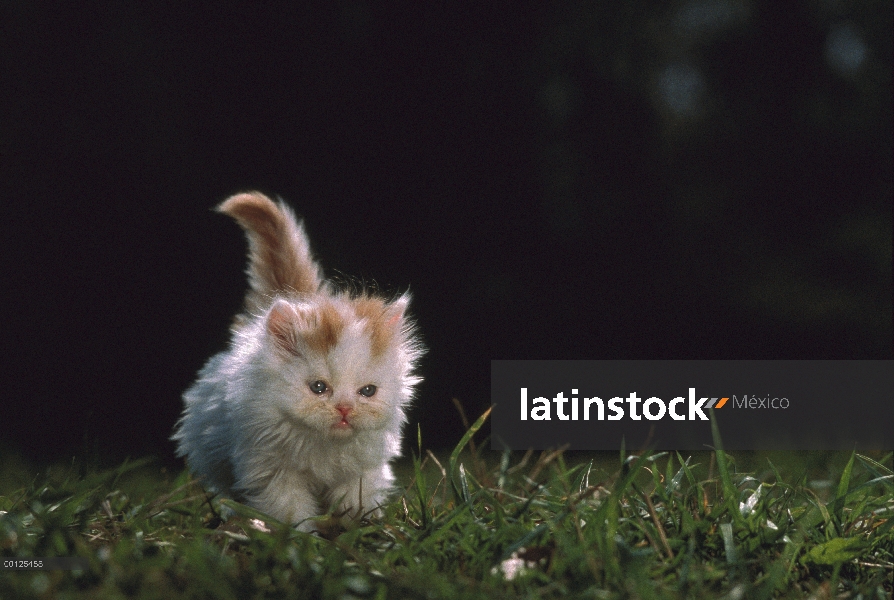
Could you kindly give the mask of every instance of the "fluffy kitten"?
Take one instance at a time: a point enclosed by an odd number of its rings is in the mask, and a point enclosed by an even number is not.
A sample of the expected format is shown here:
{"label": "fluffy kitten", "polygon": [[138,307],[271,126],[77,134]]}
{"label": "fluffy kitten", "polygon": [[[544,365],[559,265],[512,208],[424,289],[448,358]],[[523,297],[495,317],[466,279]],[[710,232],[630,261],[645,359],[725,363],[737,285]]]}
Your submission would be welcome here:
{"label": "fluffy kitten", "polygon": [[304,520],[330,510],[356,518],[380,505],[394,480],[389,461],[398,455],[405,410],[420,379],[412,371],[422,351],[406,313],[410,295],[405,294],[390,302],[378,297],[340,292],[321,278],[321,270],[313,260],[303,227],[284,203],[275,204],[257,191],[232,196],[217,208],[235,219],[245,230],[250,244],[246,311],[236,319],[230,349],[211,358],[199,374],[197,382],[184,393],[185,409],[172,438],[178,442],[178,453],[207,487],[238,499],[282,521],[310,530],[313,524]]}

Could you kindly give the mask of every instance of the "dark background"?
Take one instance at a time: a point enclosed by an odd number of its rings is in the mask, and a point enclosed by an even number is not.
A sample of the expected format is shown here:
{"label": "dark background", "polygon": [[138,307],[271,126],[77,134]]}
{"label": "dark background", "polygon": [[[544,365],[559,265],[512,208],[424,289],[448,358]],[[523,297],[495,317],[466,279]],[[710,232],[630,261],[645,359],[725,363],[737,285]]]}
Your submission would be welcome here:
{"label": "dark background", "polygon": [[327,270],[375,281],[387,291],[410,289],[428,352],[420,370],[426,379],[411,417],[429,447],[453,446],[463,429],[450,399],[459,398],[472,418],[489,404],[490,359],[799,358],[892,358],[891,249],[892,223],[891,2],[789,3],[726,0],[531,3],[467,7],[356,1],[281,5],[83,2],[75,8],[21,1],[5,2],[0,19],[0,166],[3,307],[0,446],[39,461],[89,454],[110,460],[149,454],[174,462],[170,431],[181,409],[180,395],[209,356],[226,347],[228,325],[243,298],[245,242],[237,226],[209,209],[234,192],[254,188],[286,198],[304,218],[318,258]]}

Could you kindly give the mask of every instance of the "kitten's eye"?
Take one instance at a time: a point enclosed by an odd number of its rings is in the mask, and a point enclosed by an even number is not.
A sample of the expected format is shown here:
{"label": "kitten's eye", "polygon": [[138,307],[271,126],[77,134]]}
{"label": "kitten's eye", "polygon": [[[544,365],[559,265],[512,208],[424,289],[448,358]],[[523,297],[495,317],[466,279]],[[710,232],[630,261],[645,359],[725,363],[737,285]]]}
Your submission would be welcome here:
{"label": "kitten's eye", "polygon": [[327,391],[328,387],[326,383],[320,380],[316,380],[308,384],[311,391],[316,394],[321,394]]}
{"label": "kitten's eye", "polygon": [[359,390],[359,394],[366,397],[372,397],[376,392],[378,388],[374,385],[366,385]]}

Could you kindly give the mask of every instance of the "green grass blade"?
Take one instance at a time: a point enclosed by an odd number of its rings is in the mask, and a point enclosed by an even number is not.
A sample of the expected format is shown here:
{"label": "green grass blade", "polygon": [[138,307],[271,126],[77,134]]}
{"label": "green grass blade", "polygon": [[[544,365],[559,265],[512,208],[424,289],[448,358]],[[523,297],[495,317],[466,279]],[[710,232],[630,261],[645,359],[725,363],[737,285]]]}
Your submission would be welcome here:
{"label": "green grass blade", "polygon": [[717,462],[718,470],[721,481],[726,506],[731,514],[733,519],[738,522],[741,521],[741,516],[738,510],[737,494],[737,490],[732,481],[727,460],[715,415],[714,409],[710,407],[709,412],[713,442],[715,447],[715,454],[717,458]]}
{"label": "green grass blade", "polygon": [[688,464],[691,457],[684,462],[680,460],[682,464],[680,468],[672,478],[669,478],[665,489],[665,493],[668,497],[673,493],[678,490],[683,477],[687,474]]}
{"label": "green grass blade", "polygon": [[451,480],[455,492],[458,497],[462,497],[462,492],[453,480],[457,467],[457,463],[459,456],[472,438],[483,425],[489,416],[493,407],[490,407],[471,425],[454,449],[450,455],[449,464]]}
{"label": "green grass blade", "polygon": [[876,478],[886,475],[892,475],[894,472],[882,464],[868,457],[858,454],[856,456],[866,468],[872,472]]}
{"label": "green grass blade", "polygon": [[851,475],[854,463],[855,453],[852,453],[849,460],[840,477],[837,489],[836,500],[844,498],[847,494],[849,488]]}
{"label": "green grass blade", "polygon": [[472,502],[465,470],[464,465],[460,462],[459,469],[459,477],[460,481],[463,500],[471,507]]}

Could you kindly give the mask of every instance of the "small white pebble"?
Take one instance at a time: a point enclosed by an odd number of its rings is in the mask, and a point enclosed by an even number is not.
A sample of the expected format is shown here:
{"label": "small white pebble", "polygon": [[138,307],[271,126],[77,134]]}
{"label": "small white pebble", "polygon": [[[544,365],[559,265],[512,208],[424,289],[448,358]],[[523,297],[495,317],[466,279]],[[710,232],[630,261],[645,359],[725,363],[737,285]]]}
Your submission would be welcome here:
{"label": "small white pebble", "polygon": [[501,571],[505,579],[510,580],[510,581],[526,572],[525,563],[523,559],[516,557],[513,553],[513,557],[505,560],[497,567],[492,567],[491,574],[498,575]]}
{"label": "small white pebble", "polygon": [[[499,566],[496,566],[491,569],[491,574],[496,575],[502,573],[505,579],[510,581],[519,576],[526,574],[528,570],[536,567],[538,563],[531,561],[527,561],[522,559],[518,556],[518,552],[525,552],[524,547],[518,551],[512,553],[511,557],[501,562]],[[541,563],[545,562],[543,559]]]}
{"label": "small white pebble", "polygon": [[255,529],[262,532],[266,533],[270,533],[271,531],[262,520],[253,518],[249,520],[250,526]]}

